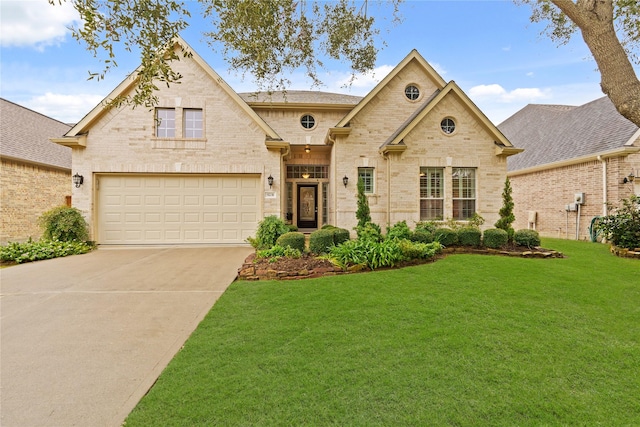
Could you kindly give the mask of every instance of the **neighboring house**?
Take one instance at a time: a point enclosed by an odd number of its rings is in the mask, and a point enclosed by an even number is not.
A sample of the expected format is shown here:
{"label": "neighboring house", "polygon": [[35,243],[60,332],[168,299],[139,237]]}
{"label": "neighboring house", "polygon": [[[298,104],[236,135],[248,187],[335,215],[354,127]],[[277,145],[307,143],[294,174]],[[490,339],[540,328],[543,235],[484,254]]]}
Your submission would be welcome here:
{"label": "neighboring house", "polygon": [[[586,239],[590,237],[589,228],[594,217],[607,215],[607,204],[619,205],[622,199],[640,193],[640,130],[637,126],[620,115],[606,96],[581,106],[547,105],[528,105],[501,124],[499,128],[516,147],[525,149],[524,153],[508,160],[509,175],[512,186],[516,217],[515,228],[536,228],[543,236]],[[575,205],[578,197],[582,203]]]}
{"label": "neighboring house", "polygon": [[38,239],[42,233],[37,219],[45,212],[54,207],[70,203],[71,189],[71,150],[48,141],[51,136],[63,136],[71,126],[0,98],[0,216],[1,220],[0,231],[0,244],[5,244],[10,241],[20,242],[31,238]]}
{"label": "neighboring house", "polygon": [[[274,214],[308,231],[329,223],[352,230],[356,223],[358,178],[363,179],[373,221],[384,227],[405,219],[410,226],[421,220],[456,218],[463,221],[477,212],[491,224],[497,220],[506,172],[506,157],[519,152],[453,82],[448,83],[414,50],[364,98],[310,91],[238,94],[179,37],[174,48],[182,47],[191,53],[172,66],[183,76],[182,83],[161,88],[157,94],[160,103],[153,109],[97,106],[64,136],[53,141],[73,148],[73,169],[84,177],[84,185],[74,190],[73,202],[85,215],[92,227],[93,238],[100,244],[127,244],[242,243],[256,231],[258,221]],[[135,75],[121,83],[106,99],[133,92]]]}

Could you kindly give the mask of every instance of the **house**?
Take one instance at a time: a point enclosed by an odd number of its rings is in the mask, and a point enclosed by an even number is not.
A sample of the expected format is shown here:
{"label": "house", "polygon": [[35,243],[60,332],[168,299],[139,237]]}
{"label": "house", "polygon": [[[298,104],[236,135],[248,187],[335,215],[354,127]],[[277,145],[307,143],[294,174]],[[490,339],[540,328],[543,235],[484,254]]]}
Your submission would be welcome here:
{"label": "house", "polygon": [[607,204],[618,205],[622,199],[634,194],[640,194],[640,179],[633,179],[640,174],[640,130],[637,126],[619,114],[609,99],[604,97],[580,106],[550,105],[528,105],[501,124],[499,128],[515,146],[525,149],[524,153],[508,160],[508,174],[512,185],[516,219],[515,228],[534,228],[545,236],[587,240],[590,236],[589,229],[593,218],[607,214]]}
{"label": "house", "polygon": [[[405,220],[412,226],[418,221],[453,218],[464,221],[477,212],[490,223],[497,221],[506,173],[506,157],[519,152],[453,81],[446,83],[415,49],[364,98],[313,91],[238,94],[179,37],[172,48],[187,50],[173,67],[183,76],[182,83],[160,88],[155,109],[97,106],[62,138],[52,140],[73,149],[73,170],[84,177],[84,184],[73,191],[73,201],[90,222],[93,238],[100,244],[240,244],[255,233],[259,220],[273,214],[309,232],[327,223],[352,230],[356,223],[358,178],[364,182],[373,221],[383,226]],[[114,89],[107,99],[133,92],[136,73]]]}
{"label": "house", "polygon": [[54,207],[70,203],[71,189],[71,150],[48,141],[52,135],[62,136],[72,127],[70,126],[4,99],[0,99],[0,244],[5,244],[10,241],[17,242],[25,241],[31,237],[37,240],[42,232],[37,219],[45,212]]}

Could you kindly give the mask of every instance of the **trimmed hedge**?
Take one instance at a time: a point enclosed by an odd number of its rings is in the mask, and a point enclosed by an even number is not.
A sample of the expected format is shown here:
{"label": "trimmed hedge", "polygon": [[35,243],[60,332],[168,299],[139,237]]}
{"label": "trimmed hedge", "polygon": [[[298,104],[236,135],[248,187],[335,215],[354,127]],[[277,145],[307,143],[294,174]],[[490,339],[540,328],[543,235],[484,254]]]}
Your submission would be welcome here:
{"label": "trimmed hedge", "polygon": [[481,231],[475,227],[462,227],[457,232],[458,244],[463,246],[478,247],[481,245],[482,235]]}
{"label": "trimmed hedge", "polygon": [[526,246],[530,248],[533,247],[539,246],[541,242],[540,237],[538,232],[534,230],[524,229],[520,229],[522,230],[517,230],[514,234],[514,243],[520,246]]}
{"label": "trimmed hedge", "polygon": [[387,232],[385,238],[388,239],[396,239],[400,240],[405,239],[409,239],[412,233],[407,224],[404,220],[397,223],[390,227],[387,227]]}
{"label": "trimmed hedge", "polygon": [[305,235],[301,232],[289,232],[280,236],[276,241],[276,245],[283,247],[290,247],[299,250],[301,253],[305,251]]}
{"label": "trimmed hedge", "polygon": [[438,228],[434,233],[434,241],[438,242],[444,246],[448,246],[457,244],[458,238],[457,232],[451,229],[447,228]]}
{"label": "trimmed hedge", "polygon": [[495,229],[488,229],[484,231],[483,241],[484,245],[488,248],[495,249],[499,249],[507,245],[509,237],[508,232],[503,229],[493,228]]}
{"label": "trimmed hedge", "polygon": [[310,252],[317,254],[329,253],[330,248],[334,246],[334,231],[331,229],[321,229],[315,231],[311,233],[310,237],[309,246]]}
{"label": "trimmed hedge", "polygon": [[409,240],[410,240],[414,242],[425,243],[430,243],[434,241],[434,233],[425,229],[417,229],[410,235]]}
{"label": "trimmed hedge", "polygon": [[350,234],[349,230],[341,228],[334,227],[330,229],[333,233],[333,241],[336,246],[340,244],[350,240]]}

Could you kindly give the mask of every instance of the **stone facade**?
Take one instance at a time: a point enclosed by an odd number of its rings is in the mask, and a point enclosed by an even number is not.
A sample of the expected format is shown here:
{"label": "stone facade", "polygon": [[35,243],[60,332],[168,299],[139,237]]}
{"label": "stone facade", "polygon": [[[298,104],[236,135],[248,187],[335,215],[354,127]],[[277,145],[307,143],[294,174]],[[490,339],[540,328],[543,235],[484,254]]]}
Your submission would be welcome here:
{"label": "stone facade", "polygon": [[[542,236],[561,238],[586,240],[590,238],[589,229],[592,219],[606,214],[606,203],[616,205],[623,199],[635,193],[640,195],[640,186],[639,182],[623,183],[623,179],[632,170],[640,170],[640,154],[633,154],[625,157],[616,157],[573,164],[526,173],[515,171],[509,173],[512,186],[516,220],[514,229],[535,228]],[[580,207],[580,211],[576,210],[567,211],[566,206],[574,201],[576,193],[585,193],[584,203]],[[529,222],[529,214],[532,210],[536,215],[535,224]]]}
{"label": "stone facade", "polygon": [[64,195],[71,196],[71,175],[70,171],[21,162],[2,159],[0,170],[0,217],[2,223],[0,229],[0,244],[27,241],[30,237],[35,240],[39,239],[42,233],[37,219],[48,210],[67,203],[67,199]]}

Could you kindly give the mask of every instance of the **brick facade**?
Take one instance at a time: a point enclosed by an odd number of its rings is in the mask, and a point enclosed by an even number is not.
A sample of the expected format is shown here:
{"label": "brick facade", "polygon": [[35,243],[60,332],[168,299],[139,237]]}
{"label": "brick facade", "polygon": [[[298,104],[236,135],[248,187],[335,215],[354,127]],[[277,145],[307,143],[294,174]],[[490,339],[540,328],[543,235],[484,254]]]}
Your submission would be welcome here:
{"label": "brick facade", "polygon": [[[616,157],[600,160],[594,159],[590,161],[526,173],[515,171],[509,173],[512,186],[516,220],[514,229],[533,228],[528,222],[530,211],[536,211],[535,229],[543,236],[561,238],[586,240],[590,238],[589,229],[592,218],[606,214],[605,201],[610,204],[618,204],[621,199],[629,197],[634,192],[640,195],[640,183],[623,183],[623,178],[633,171],[640,169],[640,154],[634,154],[624,157]],[[573,203],[576,193],[585,193],[585,203],[580,207],[580,211],[566,211],[566,205]],[[603,191],[604,185],[603,170],[606,170],[606,199]]]}
{"label": "brick facade", "polygon": [[38,219],[44,212],[55,207],[66,204],[66,195],[71,195],[72,188],[71,174],[68,170],[64,170],[21,162],[2,159],[0,174],[0,216],[1,220],[0,235],[0,244],[5,244],[10,241],[17,242],[27,241],[30,237],[35,240],[41,237],[41,229],[38,223]]}

